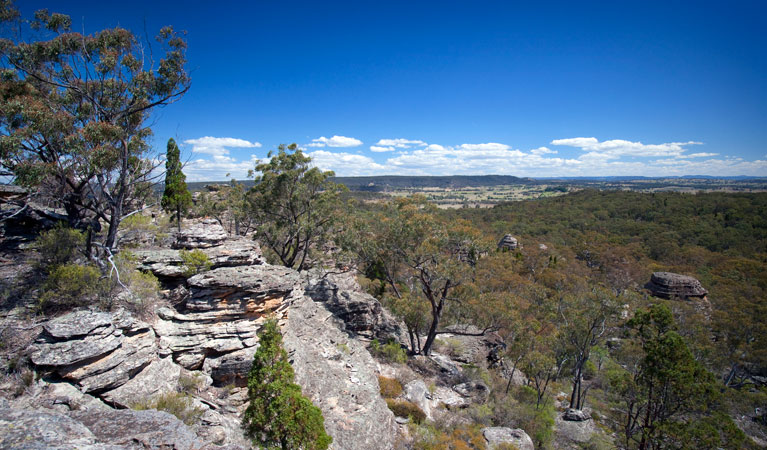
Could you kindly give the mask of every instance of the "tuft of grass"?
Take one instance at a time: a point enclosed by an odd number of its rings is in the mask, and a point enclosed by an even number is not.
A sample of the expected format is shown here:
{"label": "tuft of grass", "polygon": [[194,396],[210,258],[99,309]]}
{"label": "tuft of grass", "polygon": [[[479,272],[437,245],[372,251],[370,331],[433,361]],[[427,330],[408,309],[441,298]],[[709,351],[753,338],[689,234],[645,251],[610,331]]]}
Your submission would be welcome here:
{"label": "tuft of grass", "polygon": [[393,378],[384,377],[379,375],[378,377],[381,396],[385,398],[395,398],[399,396],[403,391],[403,386],[397,379]]}
{"label": "tuft of grass", "polygon": [[152,398],[137,402],[132,405],[132,409],[137,410],[145,410],[154,409],[167,412],[175,416],[187,425],[191,426],[198,422],[205,411],[201,408],[197,408],[193,406],[193,402],[191,397],[185,393],[171,392],[172,393],[163,394]]}
{"label": "tuft of grass", "polygon": [[385,399],[388,407],[397,417],[409,417],[414,423],[419,424],[425,420],[426,416],[424,412],[414,403],[405,400],[389,399]]}
{"label": "tuft of grass", "polygon": [[370,350],[372,355],[388,362],[403,364],[407,362],[407,352],[398,343],[393,340],[389,340],[386,344],[381,345],[377,339],[375,339],[371,341]]}

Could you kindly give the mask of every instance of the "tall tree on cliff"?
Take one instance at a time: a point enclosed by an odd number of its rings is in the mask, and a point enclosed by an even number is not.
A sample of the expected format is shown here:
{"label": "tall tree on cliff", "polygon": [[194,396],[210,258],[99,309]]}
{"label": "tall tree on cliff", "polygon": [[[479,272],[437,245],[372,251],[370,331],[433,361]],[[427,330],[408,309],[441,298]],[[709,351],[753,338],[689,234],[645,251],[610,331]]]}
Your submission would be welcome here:
{"label": "tall tree on cliff", "polygon": [[310,265],[309,254],[313,248],[320,250],[322,246],[329,238],[339,218],[340,194],[345,188],[328,180],[335,174],[331,171],[323,171],[316,167],[311,167],[311,158],[303,154],[296,144],[279,146],[276,156],[269,153],[270,161],[258,164],[255,169],[259,174],[255,179],[256,184],[249,194],[253,219],[256,224],[257,236],[266,247],[274,253],[282,265],[302,271]]}
{"label": "tall tree on cliff", "polygon": [[165,187],[161,203],[162,208],[166,211],[175,215],[175,219],[177,223],[178,231],[181,231],[181,215],[188,209],[192,202],[192,198],[185,181],[186,177],[182,170],[182,166],[180,160],[180,151],[174,139],[170,138],[167,145],[166,162]]}
{"label": "tall tree on cliff", "polygon": [[[154,166],[147,141],[152,132],[146,122],[154,108],[174,102],[186,93],[190,86],[190,79],[185,69],[186,41],[169,27],[162,28],[157,38],[161,51],[149,49],[149,42],[141,42],[131,31],[117,27],[87,35],[71,31],[71,20],[68,16],[41,10],[30,20],[22,20],[10,1],[0,0],[0,13],[4,32],[0,44],[0,166],[15,182],[28,188],[39,198],[64,207],[70,224],[88,232],[88,254],[101,264],[114,247],[120,222],[138,207],[149,192],[148,181]],[[101,231],[101,222],[107,225],[106,234],[96,242],[95,233]],[[38,36],[38,40],[26,42],[23,36]],[[93,243],[102,251],[91,253]]]}

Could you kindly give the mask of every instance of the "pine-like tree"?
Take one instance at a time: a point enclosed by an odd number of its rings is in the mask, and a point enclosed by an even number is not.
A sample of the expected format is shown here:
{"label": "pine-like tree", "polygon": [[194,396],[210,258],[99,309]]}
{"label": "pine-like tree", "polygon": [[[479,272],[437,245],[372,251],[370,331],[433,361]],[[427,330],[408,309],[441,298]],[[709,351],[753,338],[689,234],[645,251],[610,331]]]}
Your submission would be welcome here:
{"label": "pine-like tree", "polygon": [[255,354],[248,381],[248,391],[250,403],[243,416],[243,425],[246,435],[251,438],[254,444],[270,449],[292,449],[321,450],[326,449],[333,440],[324,430],[324,420],[321,411],[302,395],[300,386],[294,383],[294,372],[288,361],[287,354],[282,345],[282,337],[275,320],[268,320],[259,336],[259,347]]}
{"label": "pine-like tree", "polygon": [[180,160],[180,151],[174,139],[170,138],[167,144],[166,165],[165,190],[161,201],[161,205],[164,210],[174,215],[177,222],[179,232],[181,228],[181,214],[186,212],[192,201],[190,192],[189,192],[185,181],[186,177],[182,170],[182,166]]}

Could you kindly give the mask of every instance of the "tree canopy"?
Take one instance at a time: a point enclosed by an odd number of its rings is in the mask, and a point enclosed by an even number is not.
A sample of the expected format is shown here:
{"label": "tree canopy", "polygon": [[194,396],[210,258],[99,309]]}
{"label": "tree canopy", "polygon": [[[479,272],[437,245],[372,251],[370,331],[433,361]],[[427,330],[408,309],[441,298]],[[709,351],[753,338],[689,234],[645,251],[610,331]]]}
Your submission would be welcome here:
{"label": "tree canopy", "polygon": [[179,232],[181,228],[181,216],[189,207],[192,203],[191,194],[187,188],[185,181],[186,177],[182,170],[182,166],[180,160],[180,151],[174,139],[170,138],[167,145],[166,161],[165,184],[164,192],[161,202],[163,209],[175,215]]}
{"label": "tree canopy", "polygon": [[[148,191],[148,181],[153,168],[148,141],[151,131],[146,122],[154,108],[174,102],[186,93],[190,86],[190,78],[185,69],[186,41],[169,26],[161,29],[156,39],[161,51],[151,50],[149,42],[143,42],[128,30],[118,27],[87,34],[71,31],[72,21],[68,16],[41,10],[30,20],[22,20],[10,2],[2,2],[2,19],[15,25],[3,29],[17,31],[0,39],[0,166],[16,183],[29,188],[38,197],[60,205],[66,210],[70,225],[88,230],[88,244],[103,222],[108,227],[100,247],[110,251],[115,245],[119,223],[130,210],[137,208]],[[28,42],[22,36],[37,35],[39,40]]]}

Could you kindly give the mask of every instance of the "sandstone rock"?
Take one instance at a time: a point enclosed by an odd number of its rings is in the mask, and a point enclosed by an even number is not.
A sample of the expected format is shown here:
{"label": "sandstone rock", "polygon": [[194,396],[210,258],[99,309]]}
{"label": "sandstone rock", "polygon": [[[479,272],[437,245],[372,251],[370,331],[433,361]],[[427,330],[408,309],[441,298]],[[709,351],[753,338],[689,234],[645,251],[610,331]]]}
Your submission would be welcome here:
{"label": "sandstone rock", "polygon": [[165,412],[153,410],[136,411],[132,410],[109,410],[96,412],[90,411],[72,411],[68,416],[84,425],[96,438],[100,442],[131,448],[190,450],[202,448],[203,444],[192,430],[174,416]]}
{"label": "sandstone rock", "polygon": [[472,381],[455,385],[451,388],[459,394],[466,398],[470,398],[474,402],[482,403],[486,401],[490,391],[489,390],[488,386],[480,382]]}
{"label": "sandstone rock", "polygon": [[569,408],[562,415],[563,420],[581,422],[579,421],[584,421],[592,419],[585,411]]}
{"label": "sandstone rock", "polygon": [[333,438],[333,449],[393,449],[398,428],[393,415],[380,396],[374,361],[362,344],[355,340],[350,340],[347,334],[338,329],[340,323],[322,303],[316,303],[307,296],[296,300],[289,309],[289,318],[283,331],[285,347],[288,351],[296,376],[296,382],[301,386],[305,395],[322,410],[326,430]]}
{"label": "sandstone rock", "polygon": [[179,376],[181,372],[181,367],[173,363],[170,358],[165,358],[154,361],[137,374],[131,379],[117,388],[100,395],[104,400],[120,408],[129,408],[134,404],[152,397],[175,391],[177,390]]}
{"label": "sandstone rock", "polygon": [[450,358],[444,355],[440,354],[436,352],[432,352],[428,358],[437,364],[441,372],[449,376],[458,376],[461,372],[461,367],[454,361]]}
{"label": "sandstone rock", "polygon": [[[235,237],[226,239],[220,245],[200,249],[208,258],[212,268],[243,266],[258,264],[265,264],[258,243],[247,237]],[[159,278],[183,278],[186,268],[180,254],[180,250],[170,249],[159,249],[155,250],[136,250],[131,252],[138,257],[140,262],[138,268],[145,271],[149,271]]]}
{"label": "sandstone rock", "polygon": [[221,244],[227,239],[228,235],[222,226],[214,219],[204,219],[200,221],[187,221],[183,224],[181,232],[178,234],[176,242],[174,244],[174,248],[183,248],[187,249],[206,248],[213,247]]}
{"label": "sandstone rock", "polygon": [[131,252],[139,259],[138,269],[145,271],[151,272],[159,278],[180,278],[184,276],[185,268],[178,250],[166,249],[160,249],[158,250],[135,250]]}
{"label": "sandstone rock", "polygon": [[668,299],[675,298],[687,299],[692,298],[705,298],[708,293],[697,279],[689,276],[667,272],[656,272],[652,274],[650,281],[645,286],[654,296]]}
{"label": "sandstone rock", "polygon": [[57,449],[84,447],[91,448],[98,442],[95,435],[84,425],[78,421],[58,412],[50,411],[40,411],[4,408],[0,410],[0,448],[9,449]]}
{"label": "sandstone rock", "polygon": [[505,443],[514,445],[520,450],[534,450],[534,445],[532,440],[523,429],[514,429],[506,427],[488,427],[481,430],[489,448],[491,450],[496,446]]}
{"label": "sandstone rock", "polygon": [[92,392],[115,388],[126,382],[129,378],[152,360],[157,352],[154,333],[146,323],[137,320],[124,311],[113,313],[96,313],[88,311],[76,311],[43,324],[43,331],[33,345],[31,351],[31,361],[37,366],[57,372],[62,377],[75,383],[85,392]]}
{"label": "sandstone rock", "polygon": [[415,404],[426,414],[427,419],[433,420],[431,402],[431,395],[424,381],[419,379],[410,382],[405,385],[403,390],[406,399]]}
{"label": "sandstone rock", "polygon": [[447,333],[442,333],[438,335],[438,339],[443,345],[447,344],[445,349],[441,349],[441,353],[447,351],[452,359],[461,363],[474,364],[481,367],[498,367],[501,363],[503,350],[505,349],[505,345],[502,339],[495,333],[489,333],[485,335],[476,335],[483,331],[476,327],[464,325],[454,325],[446,329]]}
{"label": "sandstone rock", "polygon": [[[184,313],[168,308],[157,309],[158,318],[153,327],[160,337],[159,346],[162,353],[171,352],[176,363],[190,370],[203,369],[212,375],[218,386],[233,382],[240,383],[247,374],[253,353],[250,349],[257,344],[257,333],[269,314],[282,320],[291,301],[303,295],[303,291],[298,287],[299,279],[298,273],[287,268],[267,265],[218,268],[192,277],[188,280],[190,292],[186,299]],[[209,356],[212,361],[205,362]]]}
{"label": "sandstone rock", "polygon": [[502,237],[502,239],[498,242],[497,247],[502,250],[514,250],[519,247],[517,239],[510,234],[507,234]]}
{"label": "sandstone rock", "polygon": [[[587,416],[585,420],[572,420],[567,418],[568,411],[577,411],[575,410],[569,410],[564,413],[557,416],[555,420],[555,428],[557,435],[561,436],[568,440],[581,443],[588,442],[597,430],[593,420],[589,420],[588,414],[578,414],[577,416],[581,418]],[[571,415],[568,417],[576,417]]]}
{"label": "sandstone rock", "polygon": [[319,277],[315,272],[305,273],[305,291],[314,301],[325,302],[328,309],[344,322],[346,330],[370,339],[375,338],[384,342],[390,339],[398,340],[402,339],[402,329],[396,320],[383,308],[378,300],[362,291],[354,278],[354,273],[335,274]]}

